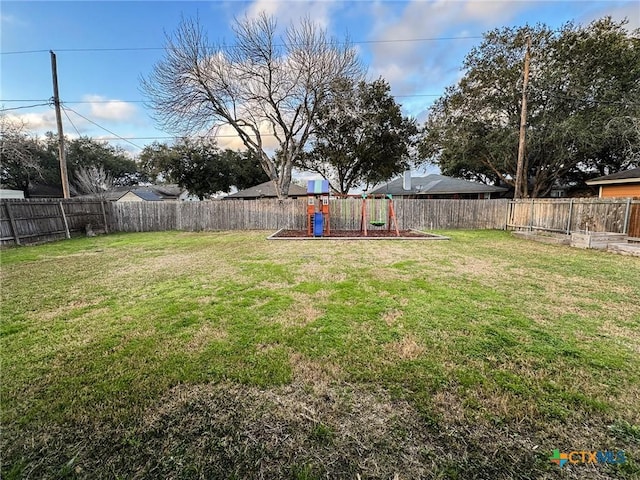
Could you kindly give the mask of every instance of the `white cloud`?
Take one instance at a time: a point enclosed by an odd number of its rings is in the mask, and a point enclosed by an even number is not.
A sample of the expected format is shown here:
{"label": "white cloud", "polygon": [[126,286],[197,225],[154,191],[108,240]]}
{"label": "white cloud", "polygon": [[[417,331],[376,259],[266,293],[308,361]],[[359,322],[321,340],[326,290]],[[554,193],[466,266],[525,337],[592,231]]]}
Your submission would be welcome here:
{"label": "white cloud", "polygon": [[263,11],[272,16],[278,19],[279,25],[286,27],[292,22],[297,22],[302,18],[307,16],[315,22],[324,28],[328,28],[332,12],[339,4],[338,2],[322,1],[303,1],[269,0],[256,0],[246,9],[246,14],[251,18],[258,16]]}
{"label": "white cloud", "polygon": [[460,20],[468,20],[482,23],[486,25],[494,25],[508,20],[514,17],[520,11],[531,6],[534,2],[523,0],[518,1],[510,0],[495,0],[491,1],[479,0],[469,0],[464,3]]}
{"label": "white cloud", "polygon": [[85,95],[83,98],[84,101],[89,102],[89,106],[90,110],[89,115],[94,119],[114,121],[127,121],[133,119],[137,112],[137,108],[133,104],[118,100],[110,100],[105,97],[98,95]]}
{"label": "white cloud", "polygon": [[24,123],[27,131],[38,133],[43,133],[47,131],[56,131],[57,127],[55,113],[52,109],[50,111],[15,114],[10,114],[6,116],[10,121],[14,121]]}
{"label": "white cloud", "polygon": [[[469,36],[469,31],[476,35],[490,28],[503,25],[514,19],[519,12],[531,6],[531,2],[466,0],[462,1],[439,0],[431,1],[413,0],[398,11],[398,4],[377,2],[371,10],[373,23],[369,38],[388,41],[371,45],[370,78],[383,77],[391,83],[392,93],[399,95],[437,92],[453,81],[460,67],[465,54],[479,39],[404,41],[410,39],[431,39],[443,37],[458,37]],[[407,104],[420,101],[405,100]],[[412,113],[418,113],[413,106]]]}
{"label": "white cloud", "polygon": [[[234,128],[229,125],[222,125],[216,129],[215,133],[218,145],[223,149],[242,150],[246,150],[245,145],[237,134]],[[273,135],[271,135],[271,126],[267,123],[263,123],[259,129],[262,136],[263,147],[266,152],[273,152],[278,146],[277,141]]]}

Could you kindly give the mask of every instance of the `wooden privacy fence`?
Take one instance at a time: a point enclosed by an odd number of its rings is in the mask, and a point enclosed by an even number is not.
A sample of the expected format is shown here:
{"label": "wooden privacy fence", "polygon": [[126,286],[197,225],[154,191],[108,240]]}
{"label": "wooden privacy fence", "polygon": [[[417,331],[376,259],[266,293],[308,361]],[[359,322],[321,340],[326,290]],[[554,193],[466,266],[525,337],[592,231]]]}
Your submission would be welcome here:
{"label": "wooden privacy fence", "polygon": [[640,200],[626,199],[526,199],[509,202],[509,212],[506,227],[513,229],[539,230],[566,233],[581,231],[608,232],[623,233],[633,237],[640,237]]}
{"label": "wooden privacy fence", "polygon": [[[540,199],[512,201],[505,199],[488,200],[422,199],[406,199],[398,198],[393,201],[400,229],[521,229],[566,232],[583,230],[628,233],[633,236],[640,236],[640,232],[634,234],[640,227],[640,202],[624,199]],[[229,200],[205,202],[141,202],[113,203],[109,206],[112,230],[128,232],[175,230],[196,231],[203,230],[306,229],[306,198],[279,201],[274,199],[246,200]],[[357,198],[330,199],[330,216],[331,228],[337,230],[359,230],[362,200]],[[380,199],[368,205],[368,220],[386,220],[386,205],[380,204]]]}
{"label": "wooden privacy fence", "polygon": [[267,199],[259,200],[235,200],[192,202],[130,202],[112,203],[109,207],[112,231],[133,232],[179,230],[191,231],[212,230],[276,230],[280,228],[304,228],[306,201],[302,199],[290,199],[282,201]]}
{"label": "wooden privacy fence", "polygon": [[[279,201],[274,199],[191,202],[108,202],[81,200],[9,200],[0,202],[0,232],[3,245],[38,243],[68,237],[77,232],[84,232],[88,223],[94,228],[117,232],[142,232],[175,230],[190,231],[213,230],[253,230],[306,229],[306,198]],[[513,201],[504,199],[492,200],[448,200],[407,199],[397,198],[394,203],[399,229],[523,229],[559,232],[584,231],[608,231],[640,237],[640,200],[614,199],[532,199]],[[330,200],[331,228],[338,230],[356,230],[360,228],[361,198],[347,198]],[[370,204],[367,221],[386,219],[386,207],[380,200],[378,205]]]}
{"label": "wooden privacy fence", "polygon": [[48,199],[38,200],[7,200],[0,202],[0,245],[16,245],[40,243],[66,238],[70,238],[72,234],[85,233],[87,225],[92,225],[94,229],[106,229],[107,219],[105,204],[99,201]]}
{"label": "wooden privacy fence", "polygon": [[[109,207],[112,231],[130,232],[176,230],[196,231],[203,230],[253,230],[302,229],[306,228],[306,198],[285,200],[281,202],[275,199],[245,200],[230,200],[203,202],[132,202],[112,203]],[[505,226],[508,200],[436,200],[396,199],[394,203],[399,228],[440,229],[501,229]],[[360,228],[360,220],[362,200],[355,198],[330,199],[330,216],[331,228],[337,230],[356,230]],[[387,204],[377,205],[370,204],[368,221],[380,215],[386,220]]]}

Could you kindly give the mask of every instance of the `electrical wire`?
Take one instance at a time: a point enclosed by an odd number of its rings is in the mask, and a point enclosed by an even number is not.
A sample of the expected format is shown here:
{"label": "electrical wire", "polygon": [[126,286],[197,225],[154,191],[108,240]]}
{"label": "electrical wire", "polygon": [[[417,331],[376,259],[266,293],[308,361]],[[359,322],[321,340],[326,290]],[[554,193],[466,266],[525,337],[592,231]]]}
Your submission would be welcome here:
{"label": "electrical wire", "polygon": [[141,150],[144,148],[140,146],[104,127],[74,110],[65,106],[61,104],[61,108],[65,110],[69,110],[80,117],[92,124],[116,137],[116,138],[126,142],[135,147]]}
{"label": "electrical wire", "polygon": [[[71,100],[69,101],[65,100],[64,103],[68,105],[77,104],[106,104],[115,102],[130,103],[137,103],[139,104],[148,102],[148,100],[136,99],[138,100],[129,100],[111,99],[109,100]],[[438,97],[442,94],[437,94],[410,94],[394,95],[394,97],[401,98],[433,97]],[[8,99],[0,99],[0,103],[5,102],[41,101],[39,100],[30,100]],[[31,108],[29,107],[16,107],[19,108]]]}
{"label": "electrical wire", "polygon": [[80,137],[82,136],[78,129],[73,122],[65,109],[62,109],[65,116],[71,124],[78,135]]}
{"label": "electrical wire", "polygon": [[13,110],[27,109],[39,107],[44,106],[50,106],[51,104],[49,101],[48,103],[44,103],[31,105],[15,107],[7,108],[0,109],[0,112],[15,111]]}
{"label": "electrical wire", "polygon": [[[134,51],[158,51],[165,50],[167,47],[112,47],[108,48],[73,48],[53,49],[31,50],[16,51],[0,52],[0,55],[13,55],[39,53],[48,53],[51,51],[69,53],[94,52],[111,52]],[[336,42],[341,45],[364,44],[391,43],[425,42],[436,41],[467,40],[483,39],[483,36],[457,36],[453,37],[436,37],[414,38],[398,39],[376,40],[366,40],[343,42]],[[207,45],[207,48],[216,48],[228,50],[237,47],[234,45]],[[281,47],[285,45],[273,45],[276,47]]]}
{"label": "electrical wire", "polygon": [[0,99],[0,103],[5,102],[40,102],[49,101],[49,99]]}

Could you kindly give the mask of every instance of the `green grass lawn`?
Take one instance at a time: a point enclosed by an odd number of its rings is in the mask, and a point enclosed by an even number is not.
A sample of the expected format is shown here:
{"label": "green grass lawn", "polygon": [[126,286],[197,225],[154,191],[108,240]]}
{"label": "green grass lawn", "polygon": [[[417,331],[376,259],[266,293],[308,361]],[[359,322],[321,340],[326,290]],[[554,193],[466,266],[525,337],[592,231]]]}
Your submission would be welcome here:
{"label": "green grass lawn", "polygon": [[[266,241],[267,232],[121,234],[1,251],[2,302],[1,345],[2,478],[395,478],[638,478],[640,471],[640,259],[518,240],[505,232],[452,232],[450,241],[300,242]],[[624,451],[626,462],[620,465],[574,464],[560,468],[548,460],[554,449]]]}

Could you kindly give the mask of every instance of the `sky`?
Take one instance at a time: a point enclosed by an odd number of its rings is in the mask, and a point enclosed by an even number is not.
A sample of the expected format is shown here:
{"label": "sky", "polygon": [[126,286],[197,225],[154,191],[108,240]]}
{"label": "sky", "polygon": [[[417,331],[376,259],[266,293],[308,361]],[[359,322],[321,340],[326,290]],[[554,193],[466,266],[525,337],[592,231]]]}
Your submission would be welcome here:
{"label": "sky", "polygon": [[[46,1],[4,1],[0,2],[1,53],[0,58],[0,109],[7,115],[24,121],[30,132],[37,135],[56,130],[55,113],[50,103],[53,94],[50,49],[56,53],[60,99],[64,107],[63,123],[65,135],[72,137],[82,135],[109,141],[134,155],[153,141],[171,142],[172,132],[160,131],[143,101],[139,80],[149,75],[154,64],[162,58],[166,36],[176,30],[181,18],[199,17],[212,41],[234,42],[230,27],[235,20],[264,11],[275,16],[282,27],[307,15],[339,39],[350,38],[367,68],[368,80],[384,77],[390,84],[392,93],[406,114],[423,123],[431,104],[462,76],[461,66],[466,54],[481,41],[482,34],[492,29],[542,23],[557,28],[569,21],[585,25],[608,14],[616,20],[629,19],[629,28],[640,28],[640,4],[636,1],[518,1],[460,0],[362,1],[280,1],[276,0],[192,2],[162,1]],[[223,147],[238,148],[240,144],[236,138],[224,137],[217,142]]]}

